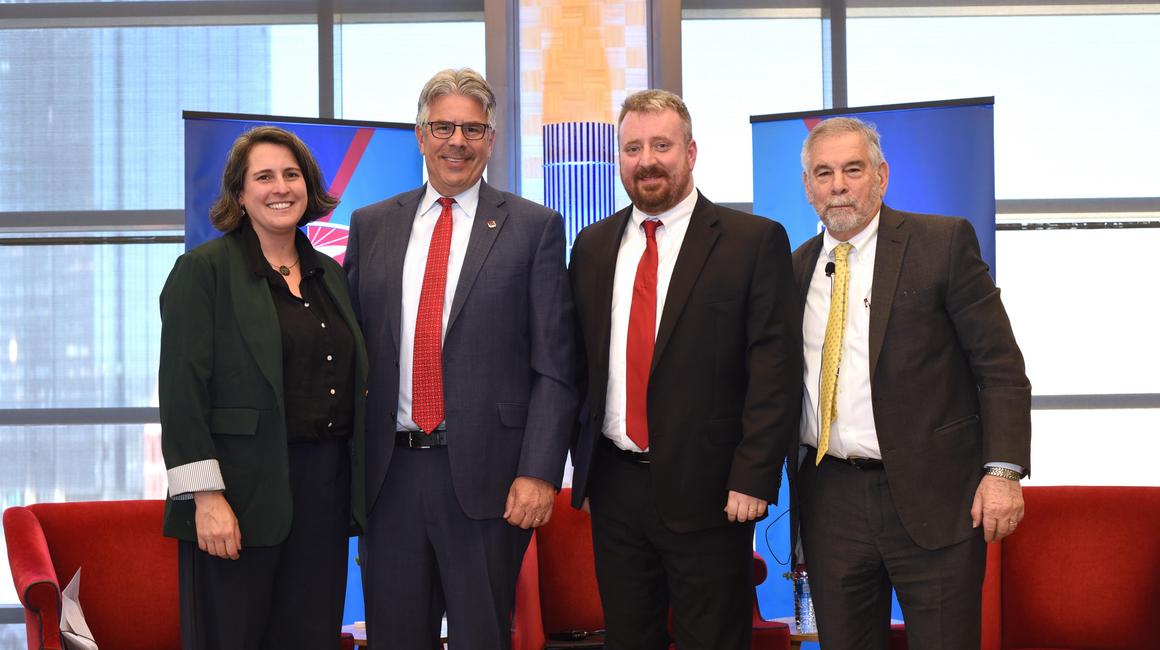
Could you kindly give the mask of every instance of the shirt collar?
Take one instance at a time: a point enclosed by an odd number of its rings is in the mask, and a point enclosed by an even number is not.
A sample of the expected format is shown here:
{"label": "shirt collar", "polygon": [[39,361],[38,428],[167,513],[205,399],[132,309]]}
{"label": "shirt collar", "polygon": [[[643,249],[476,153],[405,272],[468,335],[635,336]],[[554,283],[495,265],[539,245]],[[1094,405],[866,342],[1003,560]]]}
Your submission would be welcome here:
{"label": "shirt collar", "polygon": [[[880,210],[872,219],[866,228],[853,237],[848,240],[855,251],[864,249],[867,243],[875,238],[878,230]],[[842,242],[833,237],[829,230],[825,229],[823,237],[823,253],[827,256],[831,256],[833,250],[838,244]]]}
{"label": "shirt collar", "polygon": [[[249,219],[245,219],[238,230],[244,243],[244,248],[250,266],[255,274],[271,279],[275,279],[281,276],[269,263],[262,252],[260,242]],[[296,229],[295,236],[295,246],[301,268],[302,277],[325,272],[318,252],[314,249],[305,233],[300,229]]]}
{"label": "shirt collar", "polygon": [[634,203],[631,216],[634,227],[639,230],[644,221],[650,219],[660,220],[669,231],[679,222],[690,219],[699,196],[699,191],[694,187],[690,194],[668,210],[658,215],[650,215],[642,212]]}
{"label": "shirt collar", "polygon": [[[477,210],[482,177],[477,182],[460,194],[452,197],[469,219],[473,218]],[[424,215],[436,205],[437,200],[444,197],[428,182],[425,191],[420,203],[419,215]]]}

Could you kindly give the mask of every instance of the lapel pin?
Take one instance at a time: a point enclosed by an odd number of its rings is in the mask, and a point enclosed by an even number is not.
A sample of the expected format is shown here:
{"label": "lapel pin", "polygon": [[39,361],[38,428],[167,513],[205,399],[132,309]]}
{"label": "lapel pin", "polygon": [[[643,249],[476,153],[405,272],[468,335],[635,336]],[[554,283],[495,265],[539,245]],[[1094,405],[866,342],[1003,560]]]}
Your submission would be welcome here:
{"label": "lapel pin", "polygon": [[491,219],[487,220],[486,224],[489,229],[495,229],[497,225],[496,221],[494,219]]}

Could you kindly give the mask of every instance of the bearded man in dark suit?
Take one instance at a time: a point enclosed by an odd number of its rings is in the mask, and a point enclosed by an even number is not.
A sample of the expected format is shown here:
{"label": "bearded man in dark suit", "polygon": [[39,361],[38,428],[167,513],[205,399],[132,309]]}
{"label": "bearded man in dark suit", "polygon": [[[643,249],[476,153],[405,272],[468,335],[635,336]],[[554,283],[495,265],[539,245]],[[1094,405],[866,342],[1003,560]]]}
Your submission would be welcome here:
{"label": "bearded man in dark suit", "polygon": [[797,427],[800,392],[800,316],[785,231],[778,223],[713,204],[693,186],[692,171],[698,154],[688,110],[678,95],[651,89],[627,97],[619,117],[619,153],[622,181],[634,205],[582,230],[573,247],[571,273],[583,346],[581,382],[588,406],[574,451],[574,505],[590,502],[597,577],[604,610],[609,650],[668,648],[667,618],[670,607],[677,646],[685,650],[749,649],[751,635],[753,522],[776,500],[783,457]]}

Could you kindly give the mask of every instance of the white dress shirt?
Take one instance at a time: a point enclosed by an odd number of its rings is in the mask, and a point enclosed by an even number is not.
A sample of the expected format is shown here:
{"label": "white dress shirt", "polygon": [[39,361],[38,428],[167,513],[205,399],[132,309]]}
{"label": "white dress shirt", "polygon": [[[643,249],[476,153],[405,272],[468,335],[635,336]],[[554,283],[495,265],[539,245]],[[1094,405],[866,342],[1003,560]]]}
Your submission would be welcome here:
{"label": "white dress shirt", "polygon": [[627,337],[634,283],[638,265],[646,247],[646,238],[642,224],[647,219],[658,219],[661,223],[656,232],[658,254],[656,327],[659,331],[669,284],[699,193],[695,188],[690,194],[671,209],[658,215],[648,215],[633,207],[630,223],[625,227],[616,262],[611,309],[611,327],[609,353],[609,368],[603,432],[618,448],[636,452],[643,451],[628,437],[626,429],[627,373]]}
{"label": "white dress shirt", "polygon": [[[443,207],[436,201],[443,197],[428,183],[415,216],[404,260],[402,283],[402,306],[400,328],[399,370],[400,374],[397,430],[420,430],[411,416],[414,337],[419,303],[431,239]],[[452,208],[452,237],[447,266],[447,277],[442,316],[442,329],[445,336],[452,303],[465,256],[478,203],[481,180],[477,181],[473,186],[454,198],[455,202]]]}
{"label": "white dress shirt", "polygon": [[[828,454],[838,457],[881,458],[874,420],[869,362],[869,339],[870,307],[879,218],[876,214],[866,228],[848,241],[853,246],[848,255],[849,279],[846,321],[835,397],[837,414],[831,424]],[[834,250],[840,242],[826,230],[823,235],[823,247],[813,271],[805,306],[803,333],[805,360],[802,416],[800,425],[802,443],[816,448],[818,443],[819,412],[817,407],[820,390],[822,350],[831,301],[832,279],[826,276],[825,267],[834,260]]]}

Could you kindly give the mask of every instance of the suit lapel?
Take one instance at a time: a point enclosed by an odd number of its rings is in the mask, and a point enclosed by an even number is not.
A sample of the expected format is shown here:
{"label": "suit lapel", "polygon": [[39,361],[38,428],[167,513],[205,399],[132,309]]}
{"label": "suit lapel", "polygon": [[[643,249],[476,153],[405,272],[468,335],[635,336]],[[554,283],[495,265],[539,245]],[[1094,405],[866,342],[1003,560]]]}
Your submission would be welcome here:
{"label": "suit lapel", "polygon": [[266,280],[254,273],[247,263],[247,256],[242,246],[241,238],[232,233],[224,237],[228,252],[230,291],[233,308],[239,328],[262,373],[274,390],[279,402],[283,403],[282,359],[281,338],[277,313]]}
{"label": "suit lapel", "polygon": [[898,283],[909,235],[905,220],[902,215],[883,205],[881,210],[874,269],[870,316],[869,345],[870,376],[873,381],[891,312],[893,300]]}
{"label": "suit lapel", "polygon": [[650,370],[655,368],[687,303],[701,271],[720,233],[716,228],[718,220],[714,207],[703,195],[699,195],[695,206],[675,265],[666,296]]}
{"label": "suit lapel", "polygon": [[459,278],[457,283],[446,330],[450,332],[460,312],[497,237],[502,230],[508,216],[507,209],[503,207],[505,200],[502,193],[481,182],[476,213],[472,222],[472,229]]}
{"label": "suit lapel", "polygon": [[403,269],[410,236],[419,202],[425,191],[425,186],[398,197],[396,204],[389,209],[383,220],[384,233],[381,242],[383,250],[381,257],[376,255],[376,251],[371,251],[370,260],[382,259],[386,266],[386,298],[385,302],[390,339],[394,345],[396,354],[399,350],[399,342],[402,301]]}
{"label": "suit lapel", "polygon": [[802,261],[795,265],[795,273],[799,288],[800,305],[805,306],[807,301],[810,286],[823,245],[823,236],[819,234],[807,242]]}

